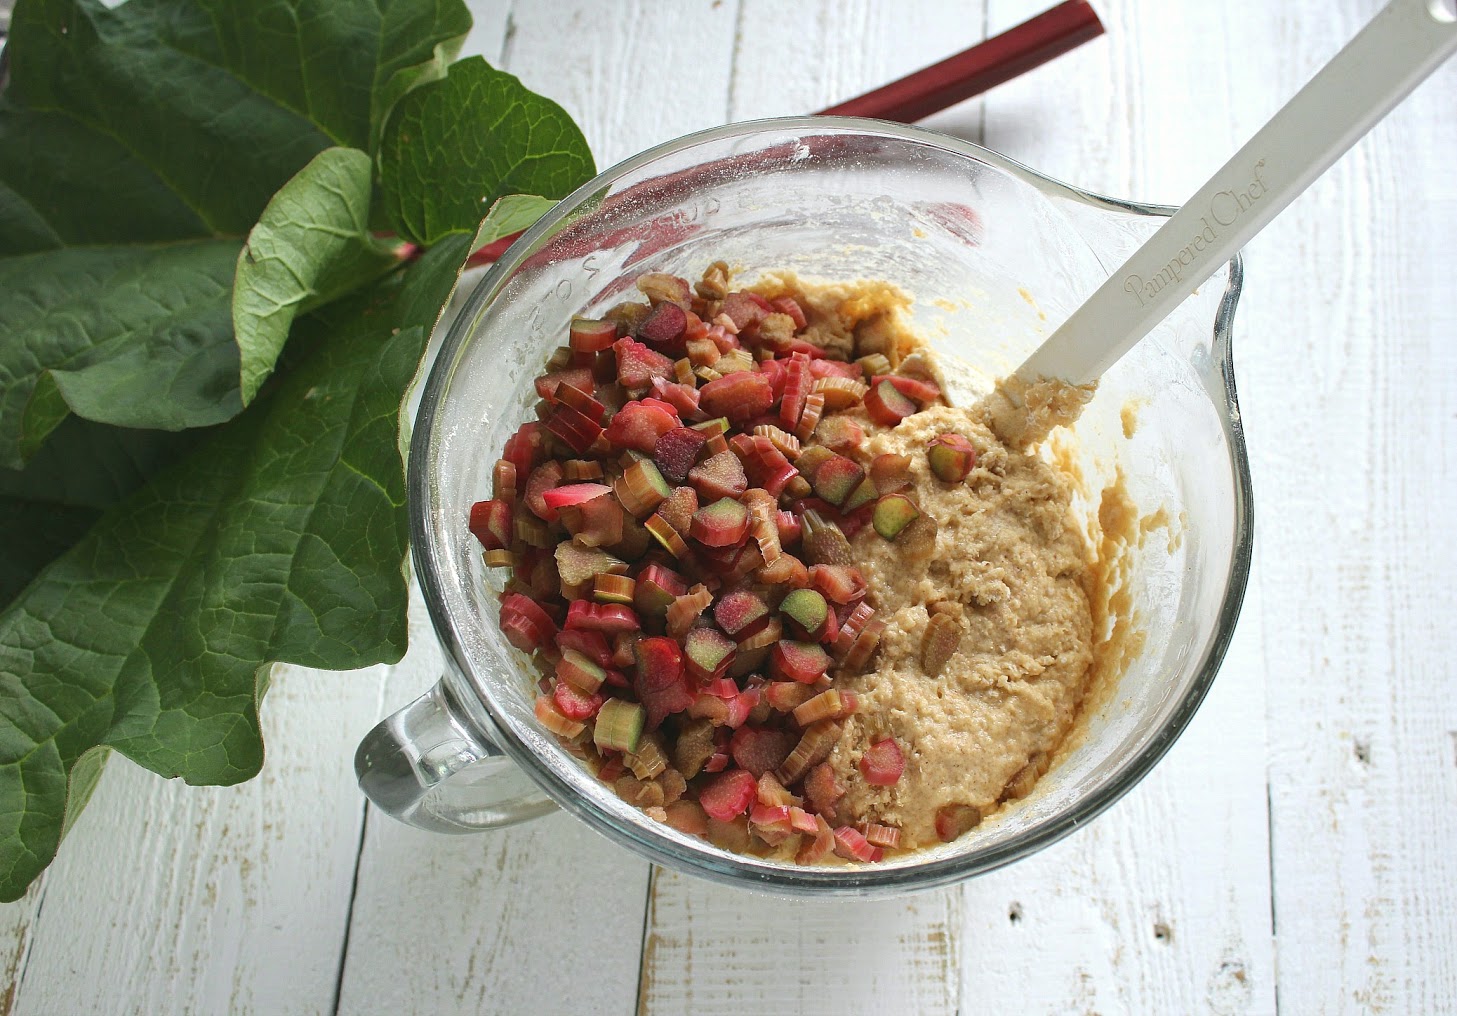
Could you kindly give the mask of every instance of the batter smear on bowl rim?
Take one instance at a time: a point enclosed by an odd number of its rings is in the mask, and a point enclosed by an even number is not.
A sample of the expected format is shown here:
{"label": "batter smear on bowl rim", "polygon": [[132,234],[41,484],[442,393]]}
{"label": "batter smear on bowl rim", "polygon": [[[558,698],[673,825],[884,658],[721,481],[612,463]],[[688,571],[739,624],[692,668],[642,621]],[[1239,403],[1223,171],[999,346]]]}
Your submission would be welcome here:
{"label": "batter smear on bowl rim", "polygon": [[1072,482],[1032,447],[1090,393],[1055,393],[1058,407],[1008,445],[985,409],[948,406],[934,363],[909,328],[909,296],[885,283],[804,284],[791,275],[768,275],[739,290],[722,262],[710,265],[697,283],[655,272],[637,280],[645,301],[621,303],[599,320],[578,320],[537,381],[536,417],[511,436],[494,468],[494,497],[471,506],[469,522],[490,565],[509,574],[501,600],[501,630],[540,670],[536,717],[624,799],[660,821],[728,849],[811,863],[832,859],[861,862],[958,838],[1003,802],[1026,794],[1048,766],[1084,701],[1097,650],[1090,597],[1099,578],[1071,509]]}

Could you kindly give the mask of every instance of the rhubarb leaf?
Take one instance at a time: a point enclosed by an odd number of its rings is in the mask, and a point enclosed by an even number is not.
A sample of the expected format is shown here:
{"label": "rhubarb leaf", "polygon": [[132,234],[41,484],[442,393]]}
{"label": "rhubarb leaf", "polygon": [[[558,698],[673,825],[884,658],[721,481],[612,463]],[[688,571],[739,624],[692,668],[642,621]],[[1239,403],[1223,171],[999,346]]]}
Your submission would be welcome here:
{"label": "rhubarb leaf", "polygon": [[239,255],[232,299],[232,327],[240,351],[242,400],[249,403],[275,365],[296,316],[346,294],[388,270],[397,260],[391,247],[374,240],[368,230],[372,167],[368,155],[356,149],[332,148],[320,153],[282,188],[267,205]]}
{"label": "rhubarb leaf", "polygon": [[525,88],[514,76],[492,68],[477,56],[451,65],[447,78],[416,89],[399,101],[384,128],[379,159],[385,206],[398,232],[418,243],[431,244],[454,232],[472,232],[497,199],[515,193],[559,199],[595,173],[592,158],[582,133],[560,105]]}
{"label": "rhubarb leaf", "polygon": [[230,328],[231,282],[241,244],[236,240],[212,239],[148,246],[78,247],[0,259],[0,371],[0,464],[17,469],[71,411],[103,423],[170,430],[209,425],[231,418],[241,407],[238,390],[238,352]]}
{"label": "rhubarb leaf", "polygon": [[68,778],[85,752],[107,745],[162,775],[197,784],[232,784],[255,775],[262,761],[257,704],[271,661],[342,670],[400,658],[406,642],[404,558],[407,532],[403,467],[396,440],[402,394],[469,252],[473,237],[460,235],[427,252],[406,272],[398,272],[299,321],[274,385],[238,416],[203,436],[196,448],[104,514],[82,539],[43,570],[0,615],[0,899],[15,900],[54,855],[67,817]]}

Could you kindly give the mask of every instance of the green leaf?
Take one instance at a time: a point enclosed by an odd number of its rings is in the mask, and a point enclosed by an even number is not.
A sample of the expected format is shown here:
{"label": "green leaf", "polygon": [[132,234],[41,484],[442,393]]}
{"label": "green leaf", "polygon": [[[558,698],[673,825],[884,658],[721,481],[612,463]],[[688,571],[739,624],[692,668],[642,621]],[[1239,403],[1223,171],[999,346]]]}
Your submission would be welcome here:
{"label": "green leaf", "polygon": [[391,105],[411,85],[439,75],[443,59],[455,51],[471,24],[464,0],[330,0],[134,0],[110,11],[94,0],[21,0],[13,15],[9,40],[11,79],[0,107],[0,255],[30,252],[66,244],[145,242],[247,233],[272,195],[318,152],[332,144],[370,147]]}
{"label": "green leaf", "polygon": [[0,558],[0,607],[10,603],[40,570],[80,539],[101,514],[98,509],[54,504],[0,494],[0,530],[6,534],[7,550]]}
{"label": "green leaf", "polygon": [[67,818],[68,777],[84,752],[109,745],[157,773],[195,783],[230,784],[253,776],[263,761],[256,702],[273,660],[342,670],[400,658],[406,642],[404,558],[407,530],[403,468],[396,442],[402,393],[468,253],[472,239],[462,235],[426,253],[407,273],[397,273],[300,321],[279,382],[236,418],[207,435],[194,451],[107,512],[83,539],[39,574],[0,616],[0,899],[15,899],[52,858]]}
{"label": "green leaf", "polygon": [[482,223],[476,239],[476,249],[523,231],[531,226],[556,204],[555,200],[533,195],[513,194],[498,199]]}
{"label": "green leaf", "polygon": [[525,88],[515,77],[492,68],[477,56],[451,65],[447,79],[420,87],[402,99],[387,122],[381,142],[379,162],[385,206],[399,233],[427,246],[454,232],[473,232],[487,210],[501,197],[518,192],[559,199],[595,173],[591,154],[580,131],[559,105]]}
{"label": "green leaf", "polygon": [[230,286],[241,244],[233,240],[202,240],[154,246],[72,248],[0,259],[0,376],[0,464],[17,469],[71,411],[104,424],[172,430],[209,425],[228,419],[240,410],[237,346],[231,341]]}
{"label": "green leaf", "polygon": [[372,166],[368,155],[356,149],[330,148],[319,154],[277,193],[265,209],[239,255],[232,299],[233,330],[241,357],[242,401],[250,402],[273,367],[297,315],[346,294],[388,270],[398,261],[391,249],[373,240],[368,229]]}

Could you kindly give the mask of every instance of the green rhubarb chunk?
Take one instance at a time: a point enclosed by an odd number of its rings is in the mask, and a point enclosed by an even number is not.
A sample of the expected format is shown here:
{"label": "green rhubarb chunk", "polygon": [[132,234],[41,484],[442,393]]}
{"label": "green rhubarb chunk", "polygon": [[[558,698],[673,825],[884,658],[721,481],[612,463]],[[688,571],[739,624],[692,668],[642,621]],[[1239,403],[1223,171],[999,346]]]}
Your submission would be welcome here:
{"label": "green rhubarb chunk", "polygon": [[867,476],[855,488],[841,506],[841,510],[846,514],[852,512],[875,499],[878,494],[875,483]]}
{"label": "green rhubarb chunk", "polygon": [[920,511],[910,499],[902,494],[890,494],[880,499],[875,508],[872,518],[872,524],[876,532],[886,540],[895,540],[906,527],[920,516]]}
{"label": "green rhubarb chunk", "polygon": [[830,458],[821,463],[815,471],[810,482],[816,494],[828,502],[837,506],[842,504],[865,477],[864,469],[852,460],[845,457],[832,454]]}
{"label": "green rhubarb chunk", "polygon": [[828,607],[824,596],[816,590],[804,588],[791,591],[780,603],[780,611],[796,623],[805,632],[815,634],[821,632],[828,618]]}
{"label": "green rhubarb chunk", "polygon": [[628,753],[635,752],[644,726],[646,712],[641,705],[616,698],[609,698],[603,704],[596,718],[593,737],[596,748],[603,750],[615,750]]}

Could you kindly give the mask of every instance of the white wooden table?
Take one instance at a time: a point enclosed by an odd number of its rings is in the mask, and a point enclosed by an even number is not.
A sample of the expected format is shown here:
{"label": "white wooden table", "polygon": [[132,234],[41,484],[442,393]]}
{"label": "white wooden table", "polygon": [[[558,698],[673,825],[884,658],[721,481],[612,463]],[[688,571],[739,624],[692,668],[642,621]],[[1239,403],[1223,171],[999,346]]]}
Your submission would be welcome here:
{"label": "white wooden table", "polygon": [[[1214,689],[1183,739],[1144,783],[1088,828],[1029,860],[953,889],[876,905],[778,904],[659,871],[561,815],[505,832],[453,839],[413,831],[364,807],[350,768],[358,736],[432,682],[440,659],[419,611],[404,664],[342,675],[284,668],[262,709],[269,753],[262,778],[236,789],[197,789],[166,783],[117,758],[53,867],[22,901],[0,909],[0,961],[12,982],[0,1006],[12,1013],[947,1013],[1430,1013],[1457,1012],[1457,536],[1457,115],[1457,63],[1433,78],[1250,247],[1235,349],[1253,463],[1257,542],[1253,577],[1236,638]],[[602,166],[679,134],[722,122],[814,110],[925,64],[1026,18],[1051,0],[634,0],[479,0],[470,48],[562,102],[582,124]],[[1379,0],[1104,0],[1106,38],[929,122],[1095,191],[1172,204],[1182,200],[1377,9]]]}

